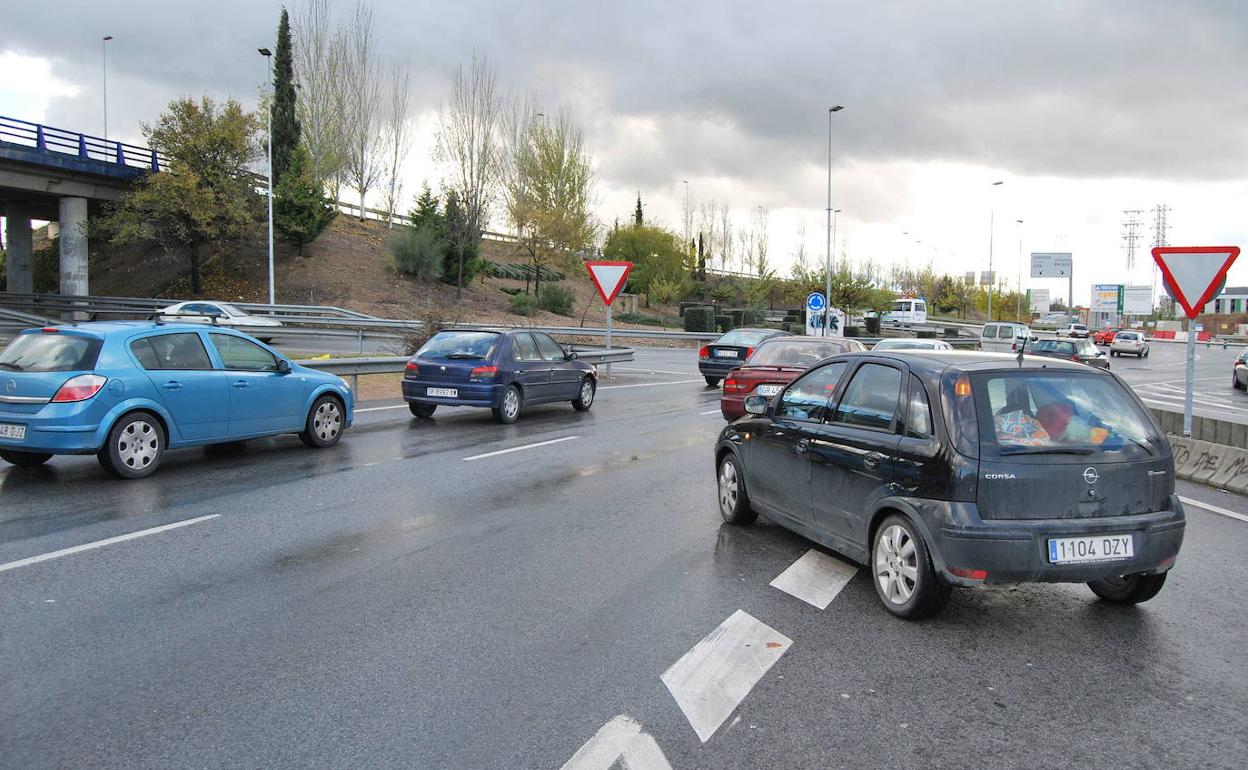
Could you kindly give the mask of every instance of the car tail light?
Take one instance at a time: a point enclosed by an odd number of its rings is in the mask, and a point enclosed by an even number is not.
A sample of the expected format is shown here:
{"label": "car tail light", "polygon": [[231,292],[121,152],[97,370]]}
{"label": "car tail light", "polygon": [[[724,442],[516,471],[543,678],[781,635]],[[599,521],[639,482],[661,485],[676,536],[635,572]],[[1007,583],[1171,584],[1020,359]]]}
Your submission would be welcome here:
{"label": "car tail light", "polygon": [[419,368],[418,364],[414,361],[409,361],[406,365],[406,372],[413,375],[419,375]]}
{"label": "car tail light", "polygon": [[971,379],[967,373],[956,374],[950,373],[943,380],[942,390],[945,394],[947,424],[953,437],[955,449],[964,456],[974,458],[979,456],[979,428],[974,400]]}
{"label": "car tail light", "polygon": [[950,567],[949,572],[955,576],[975,580],[986,580],[988,573],[986,570],[972,569],[956,567]]}
{"label": "car tail light", "polygon": [[698,356],[701,359],[706,359],[710,357],[709,348],[708,346],[704,346],[699,349]]}
{"label": "car tail light", "polygon": [[59,329],[54,327],[45,327],[41,329],[41,332],[46,333],[59,333]]}
{"label": "car tail light", "polygon": [[497,366],[492,365],[488,366],[475,367],[470,373],[470,381],[481,381],[493,379],[499,370]]}
{"label": "car tail light", "polygon": [[968,375],[963,372],[956,380],[954,384],[954,393],[957,398],[966,398],[972,396],[972,390],[970,380]]}
{"label": "car tail light", "polygon": [[744,382],[730,377],[724,381],[723,389],[725,393],[742,393],[747,392],[753,389],[753,385],[748,382]]}
{"label": "car tail light", "polygon": [[92,374],[84,374],[69,379],[62,385],[51,399],[53,403],[77,402],[89,399],[98,393],[107,381],[105,377]]}
{"label": "car tail light", "polygon": [[754,351],[754,347],[747,347],[746,350],[744,358],[748,360]]}

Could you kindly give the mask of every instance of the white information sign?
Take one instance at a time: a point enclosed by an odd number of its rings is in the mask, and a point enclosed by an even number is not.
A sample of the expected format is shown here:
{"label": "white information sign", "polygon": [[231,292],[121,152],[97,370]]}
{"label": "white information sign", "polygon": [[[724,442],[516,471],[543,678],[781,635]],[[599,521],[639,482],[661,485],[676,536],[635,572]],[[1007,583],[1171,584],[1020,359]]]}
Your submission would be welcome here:
{"label": "white information sign", "polygon": [[1031,278],[1067,278],[1072,275],[1073,267],[1072,254],[1068,252],[1031,252]]}
{"label": "white information sign", "polygon": [[1031,313],[1046,314],[1050,312],[1051,299],[1049,289],[1029,289],[1030,309]]}
{"label": "white information sign", "polygon": [[1123,308],[1123,315],[1150,315],[1153,309],[1153,292],[1151,286],[1146,285],[1142,286],[1128,286],[1124,287]]}

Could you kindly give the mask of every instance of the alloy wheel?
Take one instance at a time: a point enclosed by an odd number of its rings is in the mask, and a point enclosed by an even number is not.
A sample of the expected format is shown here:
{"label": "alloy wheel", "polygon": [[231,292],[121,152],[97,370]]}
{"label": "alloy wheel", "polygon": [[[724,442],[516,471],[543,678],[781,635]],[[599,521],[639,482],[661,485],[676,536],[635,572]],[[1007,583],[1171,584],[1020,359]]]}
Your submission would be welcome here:
{"label": "alloy wheel", "polygon": [[136,470],[147,468],[155,459],[159,451],[160,434],[157,428],[145,420],[137,419],[126,425],[117,438],[117,456],[126,467]]}
{"label": "alloy wheel", "polygon": [[517,392],[514,390],[508,390],[504,397],[502,406],[505,417],[509,420],[514,419],[519,410],[519,397]]}
{"label": "alloy wheel", "polygon": [[721,466],[718,482],[719,492],[719,498],[722,514],[726,517],[732,516],[736,508],[739,492],[739,484],[734,463],[726,460]]}
{"label": "alloy wheel", "polygon": [[342,415],[338,406],[333,400],[327,400],[318,407],[314,415],[313,426],[314,431],[321,441],[331,441],[341,429]]}
{"label": "alloy wheel", "polygon": [[582,383],[580,399],[582,404],[587,407],[591,405],[594,397],[594,388],[591,382],[587,379]]}
{"label": "alloy wheel", "polygon": [[915,541],[903,527],[895,524],[888,527],[878,538],[874,554],[875,573],[883,594],[893,604],[905,604],[913,594],[917,586],[918,574],[918,561]]}

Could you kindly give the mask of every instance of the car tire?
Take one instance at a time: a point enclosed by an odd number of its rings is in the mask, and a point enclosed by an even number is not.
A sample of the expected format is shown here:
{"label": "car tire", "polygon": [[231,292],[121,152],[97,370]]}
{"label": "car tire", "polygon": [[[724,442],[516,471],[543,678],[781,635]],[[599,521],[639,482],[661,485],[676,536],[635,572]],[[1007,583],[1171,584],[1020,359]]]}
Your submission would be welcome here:
{"label": "car tire", "polygon": [[304,430],[298,434],[302,442],[310,448],[318,449],[332,446],[340,440],[345,420],[344,409],[341,401],[333,395],[323,394],[315,400],[307,415]]}
{"label": "car tire", "polygon": [[708,387],[716,387],[720,382],[721,378],[717,377],[708,376],[704,376],[704,379]]}
{"label": "car tire", "polygon": [[1122,604],[1133,604],[1145,602],[1157,595],[1164,585],[1168,573],[1163,572],[1158,574],[1137,574],[1087,582],[1089,587],[1100,599],[1108,602]]}
{"label": "car tire", "polygon": [[501,424],[512,424],[517,421],[522,407],[523,400],[519,389],[514,384],[507,386],[500,398],[499,406],[492,409],[493,418]]}
{"label": "car tire", "polygon": [[929,617],[940,611],[946,604],[951,593],[951,587],[939,579],[933,567],[928,548],[916,526],[902,515],[890,515],[882,521],[875,532],[870,555],[872,581],[881,602],[889,612],[900,618],[914,620]]}
{"label": "car tire", "polygon": [[1142,357],[1148,357],[1149,353],[1148,349],[1146,348],[1142,354]]}
{"label": "car tire", "polygon": [[37,467],[47,462],[53,455],[49,453],[43,453],[20,451],[4,450],[0,450],[0,458],[14,466],[26,468]]}
{"label": "car tire", "polygon": [[121,417],[109,431],[103,447],[97,454],[98,462],[105,471],[119,478],[128,479],[137,479],[152,475],[161,462],[167,441],[165,433],[158,419],[150,412],[132,412]]}
{"label": "car tire", "polygon": [[730,452],[721,460],[717,474],[717,495],[721,517],[726,523],[738,526],[749,526],[757,520],[757,513],[750,505],[739,463],[735,456]]}
{"label": "car tire", "polygon": [[409,409],[412,415],[421,419],[428,419],[432,417],[436,410],[437,404],[429,404],[414,402],[409,402]]}
{"label": "car tire", "polygon": [[1233,373],[1233,388],[1239,390],[1248,390],[1248,383],[1241,384],[1239,381],[1237,376]]}
{"label": "car tire", "polygon": [[592,377],[587,376],[582,381],[578,390],[578,397],[571,402],[575,410],[580,411],[587,411],[592,407],[596,392],[596,384]]}

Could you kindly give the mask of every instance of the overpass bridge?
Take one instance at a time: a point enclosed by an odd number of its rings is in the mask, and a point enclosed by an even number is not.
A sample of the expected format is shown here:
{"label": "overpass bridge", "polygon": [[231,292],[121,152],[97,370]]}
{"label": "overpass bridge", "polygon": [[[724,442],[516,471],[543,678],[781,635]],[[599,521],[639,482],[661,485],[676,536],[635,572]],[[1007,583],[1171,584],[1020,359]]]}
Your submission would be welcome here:
{"label": "overpass bridge", "polygon": [[87,295],[89,291],[89,263],[87,225],[90,217],[99,214],[106,203],[118,201],[136,178],[161,170],[166,160],[153,150],[146,148],[0,115],[0,201],[6,221],[6,257],[7,291],[12,292],[33,292],[33,246],[32,219],[59,223],[60,294],[65,295]]}

